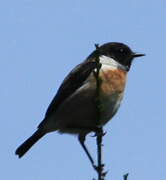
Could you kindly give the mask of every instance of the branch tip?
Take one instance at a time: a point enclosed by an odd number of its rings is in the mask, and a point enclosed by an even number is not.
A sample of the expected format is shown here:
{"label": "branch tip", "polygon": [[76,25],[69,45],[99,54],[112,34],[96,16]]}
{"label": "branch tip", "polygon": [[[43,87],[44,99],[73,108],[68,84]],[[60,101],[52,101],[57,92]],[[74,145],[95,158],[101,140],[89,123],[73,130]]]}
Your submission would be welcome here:
{"label": "branch tip", "polygon": [[129,179],[128,178],[129,173],[125,173],[127,174],[123,175],[123,179],[125,180]]}

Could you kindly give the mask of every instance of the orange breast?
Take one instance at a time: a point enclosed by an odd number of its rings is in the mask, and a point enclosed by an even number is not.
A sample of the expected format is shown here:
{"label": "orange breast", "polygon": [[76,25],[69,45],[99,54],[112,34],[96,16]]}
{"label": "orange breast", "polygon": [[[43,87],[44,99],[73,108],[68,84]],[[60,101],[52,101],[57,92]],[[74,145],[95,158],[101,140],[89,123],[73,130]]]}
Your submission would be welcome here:
{"label": "orange breast", "polygon": [[126,71],[119,69],[106,69],[104,70],[105,69],[101,70],[100,75],[101,80],[102,78],[101,88],[101,92],[102,92],[106,95],[110,95],[116,93],[120,93],[124,91],[126,81],[127,73]]}

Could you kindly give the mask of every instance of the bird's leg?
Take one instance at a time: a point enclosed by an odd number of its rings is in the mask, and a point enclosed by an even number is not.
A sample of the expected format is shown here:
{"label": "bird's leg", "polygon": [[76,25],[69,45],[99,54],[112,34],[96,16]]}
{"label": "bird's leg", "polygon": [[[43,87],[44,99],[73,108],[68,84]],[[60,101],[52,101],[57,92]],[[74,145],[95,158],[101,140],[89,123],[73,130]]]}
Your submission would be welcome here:
{"label": "bird's leg", "polygon": [[79,135],[78,138],[79,141],[86,154],[87,155],[89,160],[90,160],[92,166],[97,172],[97,166],[96,166],[92,157],[87,148],[87,146],[86,148],[84,141],[85,143],[85,135]]}

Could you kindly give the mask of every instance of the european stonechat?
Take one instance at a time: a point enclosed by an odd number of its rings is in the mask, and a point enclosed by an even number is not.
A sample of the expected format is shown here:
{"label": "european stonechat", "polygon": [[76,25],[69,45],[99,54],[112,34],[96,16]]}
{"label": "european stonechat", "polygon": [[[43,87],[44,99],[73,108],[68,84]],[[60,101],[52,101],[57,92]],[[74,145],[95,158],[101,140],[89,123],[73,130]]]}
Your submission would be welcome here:
{"label": "european stonechat", "polygon": [[[62,133],[78,134],[78,139],[87,154],[89,158],[88,152],[84,143],[86,135],[91,132],[95,131],[99,127],[101,127],[107,123],[116,113],[121,103],[124,93],[127,76],[134,58],[144,56],[144,54],[139,54],[135,53],[126,45],[122,43],[114,42],[104,44],[94,51],[87,57],[85,61],[75,67],[68,75],[64,80],[61,85],[55,96],[49,106],[47,110],[43,121],[39,125],[37,131],[29,138],[16,150],[16,154],[21,158],[39,139],[49,132],[58,131]],[[101,65],[99,73],[99,77],[101,81],[100,88],[100,92],[99,97],[101,105],[99,124],[95,122],[97,122],[98,115],[96,105],[96,80],[94,74],[96,70],[97,66],[96,57],[96,53],[99,53],[99,61]],[[90,158],[92,165],[93,163]]]}

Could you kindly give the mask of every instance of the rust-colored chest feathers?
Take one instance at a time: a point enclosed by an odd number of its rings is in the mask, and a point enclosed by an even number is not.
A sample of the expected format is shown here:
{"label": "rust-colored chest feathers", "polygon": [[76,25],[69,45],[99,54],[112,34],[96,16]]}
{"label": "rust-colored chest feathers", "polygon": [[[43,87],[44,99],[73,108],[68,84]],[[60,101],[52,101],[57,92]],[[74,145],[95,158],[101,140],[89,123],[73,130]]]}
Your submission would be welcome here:
{"label": "rust-colored chest feathers", "polygon": [[106,95],[111,95],[115,93],[122,93],[124,90],[126,81],[127,73],[126,71],[119,69],[103,68],[102,68],[100,73],[100,77],[102,81],[101,84],[101,92],[105,94]]}
{"label": "rust-colored chest feathers", "polygon": [[[113,66],[107,65],[102,65],[101,70],[100,68],[99,78],[101,79],[100,90],[100,101],[101,103],[100,108],[101,118],[100,120],[102,125],[108,122],[114,115],[117,111],[120,105],[123,98],[124,90],[126,82],[127,75],[127,71],[124,70]],[[93,74],[94,73],[92,73],[87,82],[87,87],[91,87],[94,91],[94,87],[96,87],[96,80]]]}

